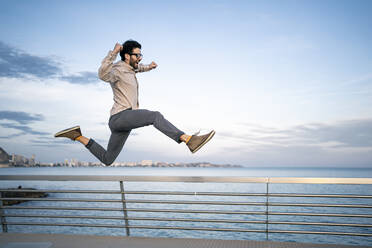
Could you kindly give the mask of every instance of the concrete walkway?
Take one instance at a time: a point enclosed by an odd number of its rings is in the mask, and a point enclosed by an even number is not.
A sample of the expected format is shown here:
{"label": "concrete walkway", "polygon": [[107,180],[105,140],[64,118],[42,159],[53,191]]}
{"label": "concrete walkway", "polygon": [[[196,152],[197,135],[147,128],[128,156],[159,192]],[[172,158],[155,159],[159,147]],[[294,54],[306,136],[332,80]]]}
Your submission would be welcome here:
{"label": "concrete walkway", "polygon": [[294,243],[282,242],[256,241],[226,240],[189,239],[161,238],[126,237],[102,236],[76,235],[50,234],[32,234],[10,233],[0,233],[0,248],[85,248],[195,248],[241,248],[245,247],[254,248],[335,248],[355,248],[368,247],[366,246],[355,246],[335,245],[313,244]]}

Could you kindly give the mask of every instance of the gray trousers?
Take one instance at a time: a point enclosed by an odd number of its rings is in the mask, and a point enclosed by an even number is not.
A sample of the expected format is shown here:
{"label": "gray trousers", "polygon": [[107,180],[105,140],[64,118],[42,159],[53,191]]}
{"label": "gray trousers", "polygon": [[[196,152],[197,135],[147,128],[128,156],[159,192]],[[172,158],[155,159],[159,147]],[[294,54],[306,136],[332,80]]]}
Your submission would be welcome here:
{"label": "gray trousers", "polygon": [[152,125],[160,131],[178,143],[181,143],[180,136],[185,133],[178,129],[163,117],[161,113],[157,111],[151,111],[143,109],[131,110],[133,109],[128,109],[111,116],[109,122],[109,127],[111,131],[111,134],[108,145],[106,150],[91,138],[86,146],[89,151],[103,163],[106,165],[112,164],[121,151],[132,129]]}

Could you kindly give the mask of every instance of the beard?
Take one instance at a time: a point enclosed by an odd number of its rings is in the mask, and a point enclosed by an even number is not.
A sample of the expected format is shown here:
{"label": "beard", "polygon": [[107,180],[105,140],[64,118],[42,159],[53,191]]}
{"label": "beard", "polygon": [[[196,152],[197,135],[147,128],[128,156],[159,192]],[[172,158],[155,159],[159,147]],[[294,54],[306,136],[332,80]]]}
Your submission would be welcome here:
{"label": "beard", "polygon": [[129,63],[134,69],[138,69],[138,64],[137,60],[133,60],[131,58]]}

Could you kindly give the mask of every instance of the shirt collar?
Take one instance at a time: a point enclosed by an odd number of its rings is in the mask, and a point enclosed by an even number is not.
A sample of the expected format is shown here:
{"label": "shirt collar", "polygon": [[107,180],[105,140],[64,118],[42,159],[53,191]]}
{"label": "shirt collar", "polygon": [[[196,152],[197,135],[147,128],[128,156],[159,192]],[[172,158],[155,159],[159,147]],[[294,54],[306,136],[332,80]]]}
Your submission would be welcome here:
{"label": "shirt collar", "polygon": [[126,69],[127,70],[133,72],[135,72],[135,69],[130,65],[123,61],[121,61],[121,62]]}

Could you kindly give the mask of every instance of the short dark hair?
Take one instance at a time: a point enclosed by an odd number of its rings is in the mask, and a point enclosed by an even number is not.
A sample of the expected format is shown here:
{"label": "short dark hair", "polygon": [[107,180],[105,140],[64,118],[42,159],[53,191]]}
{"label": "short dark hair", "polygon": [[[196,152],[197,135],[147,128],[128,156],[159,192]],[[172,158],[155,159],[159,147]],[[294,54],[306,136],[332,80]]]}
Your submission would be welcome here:
{"label": "short dark hair", "polygon": [[123,61],[125,61],[125,54],[131,54],[134,48],[138,48],[141,49],[141,44],[134,40],[128,40],[124,42],[122,46],[123,46],[123,48],[120,53],[121,59]]}

